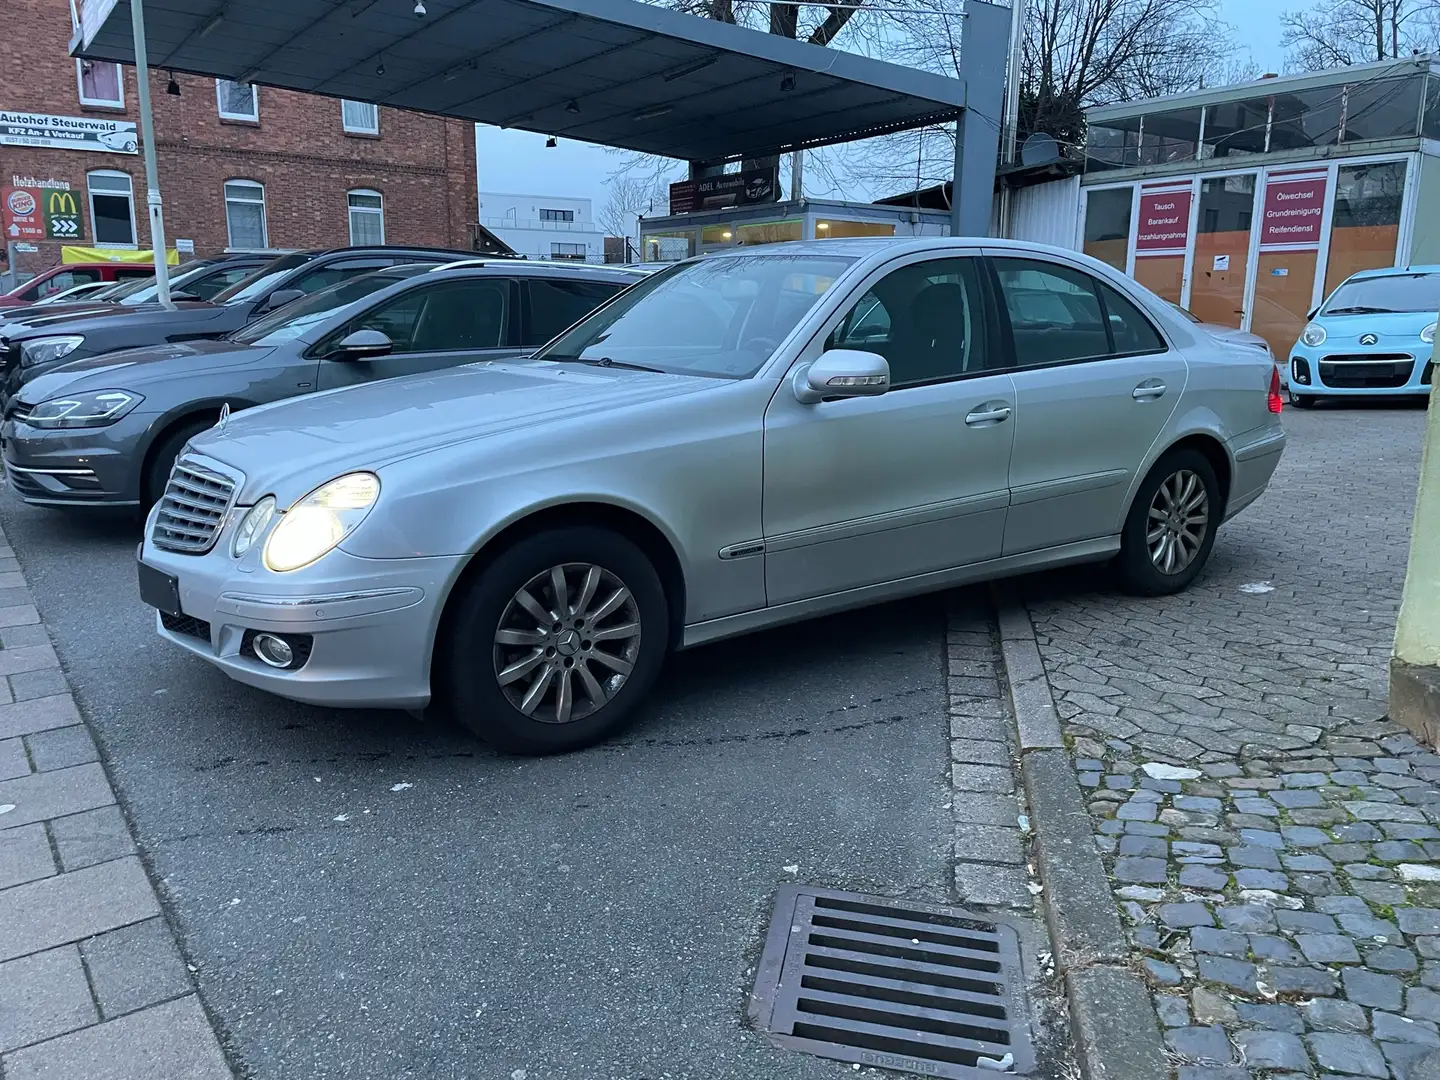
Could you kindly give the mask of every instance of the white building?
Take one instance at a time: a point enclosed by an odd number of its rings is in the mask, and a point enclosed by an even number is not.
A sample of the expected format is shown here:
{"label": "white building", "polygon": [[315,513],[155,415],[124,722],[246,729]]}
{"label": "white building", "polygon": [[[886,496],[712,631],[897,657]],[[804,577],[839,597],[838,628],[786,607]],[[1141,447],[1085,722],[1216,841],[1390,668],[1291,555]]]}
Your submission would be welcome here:
{"label": "white building", "polygon": [[518,253],[529,258],[566,259],[596,263],[604,263],[604,232],[593,222],[591,199],[544,195],[488,192],[480,191],[480,223]]}

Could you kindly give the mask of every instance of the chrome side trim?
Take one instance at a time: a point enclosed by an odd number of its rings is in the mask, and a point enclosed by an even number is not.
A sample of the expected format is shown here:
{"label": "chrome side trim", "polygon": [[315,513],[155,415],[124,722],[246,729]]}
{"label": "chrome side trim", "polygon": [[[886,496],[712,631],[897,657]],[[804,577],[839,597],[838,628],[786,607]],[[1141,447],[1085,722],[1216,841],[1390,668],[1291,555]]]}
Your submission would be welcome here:
{"label": "chrome side trim", "polygon": [[777,552],[883,532],[1004,508],[1010,504],[1008,489],[969,496],[801,530],[766,538],[763,543],[765,552]]}

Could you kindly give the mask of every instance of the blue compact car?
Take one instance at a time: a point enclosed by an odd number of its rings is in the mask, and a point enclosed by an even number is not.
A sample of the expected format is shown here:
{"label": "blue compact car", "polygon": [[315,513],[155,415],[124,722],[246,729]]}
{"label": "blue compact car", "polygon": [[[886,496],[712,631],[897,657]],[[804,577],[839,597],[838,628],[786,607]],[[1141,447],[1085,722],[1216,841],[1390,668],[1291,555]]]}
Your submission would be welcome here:
{"label": "blue compact car", "polygon": [[1429,394],[1434,366],[1432,357],[1440,295],[1440,265],[1363,271],[1350,276],[1314,311],[1290,354],[1288,384],[1291,400],[1298,407],[1309,407],[1321,398],[1362,395],[1380,396]]}

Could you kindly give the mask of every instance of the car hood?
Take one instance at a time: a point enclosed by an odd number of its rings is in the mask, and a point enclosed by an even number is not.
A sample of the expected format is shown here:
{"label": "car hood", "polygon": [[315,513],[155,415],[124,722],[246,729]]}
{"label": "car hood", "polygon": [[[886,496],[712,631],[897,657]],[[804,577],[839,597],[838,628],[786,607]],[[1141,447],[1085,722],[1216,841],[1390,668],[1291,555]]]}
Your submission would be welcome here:
{"label": "car hood", "polygon": [[71,315],[38,316],[14,322],[0,323],[0,335],[13,341],[62,333],[83,334],[104,329],[161,325],[182,316],[187,326],[221,316],[225,310],[222,306],[199,301],[177,303],[175,312],[169,311],[159,304],[133,306],[109,305],[107,310],[97,310]]}
{"label": "car hood", "polygon": [[15,308],[0,310],[0,323],[10,323],[23,322],[36,319],[69,318],[84,314],[105,312],[111,309],[113,305],[102,302],[75,301],[43,305],[31,305]]}
{"label": "car hood", "polygon": [[224,340],[199,339],[187,342],[114,351],[67,363],[37,376],[25,384],[17,396],[23,402],[37,404],[61,392],[73,393],[87,390],[122,389],[144,392],[145,386],[166,379],[193,375],[199,365],[207,372],[254,363],[274,351],[274,347],[247,346]]}
{"label": "car hood", "polygon": [[225,426],[209,429],[192,440],[192,449],[242,471],[247,477],[242,503],[285,488],[309,489],[349,470],[380,468],[384,464],[444,447],[517,429],[574,421],[633,405],[686,395],[726,384],[726,380],[523,361],[516,363],[493,362],[365,384],[275,403],[233,415]]}
{"label": "car hood", "polygon": [[1341,345],[1357,345],[1361,336],[1371,332],[1379,339],[1375,344],[1383,348],[1387,342],[1412,344],[1417,343],[1421,329],[1436,321],[1436,312],[1396,312],[1387,313],[1348,315],[1319,315],[1313,321],[1325,329],[1327,335],[1326,348]]}

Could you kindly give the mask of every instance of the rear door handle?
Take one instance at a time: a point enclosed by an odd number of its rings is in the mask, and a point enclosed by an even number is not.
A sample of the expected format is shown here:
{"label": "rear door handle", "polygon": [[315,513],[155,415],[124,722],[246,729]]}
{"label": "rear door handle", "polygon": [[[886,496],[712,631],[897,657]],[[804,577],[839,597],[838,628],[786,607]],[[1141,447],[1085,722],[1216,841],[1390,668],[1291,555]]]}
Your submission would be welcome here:
{"label": "rear door handle", "polygon": [[989,425],[997,424],[1009,418],[1012,410],[1009,405],[1001,401],[991,401],[978,406],[965,417],[965,423],[970,426]]}
{"label": "rear door handle", "polygon": [[1166,384],[1157,379],[1149,379],[1139,384],[1132,392],[1132,398],[1141,401],[1153,400],[1162,396],[1167,390]]}

